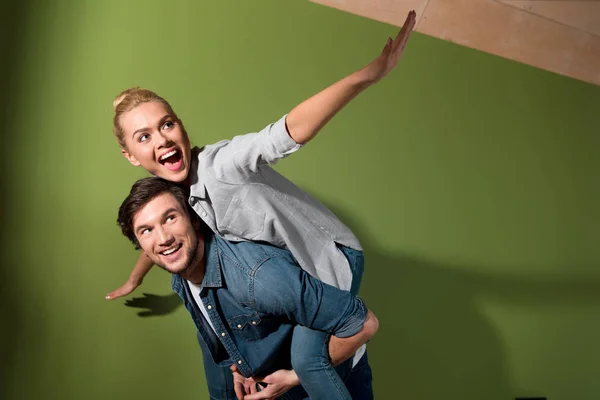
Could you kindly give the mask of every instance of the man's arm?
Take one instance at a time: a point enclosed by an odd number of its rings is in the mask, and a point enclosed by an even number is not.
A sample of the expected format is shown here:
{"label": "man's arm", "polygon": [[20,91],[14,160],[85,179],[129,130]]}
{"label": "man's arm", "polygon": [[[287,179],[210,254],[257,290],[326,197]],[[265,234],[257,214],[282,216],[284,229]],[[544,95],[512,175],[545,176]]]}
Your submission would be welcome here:
{"label": "man's arm", "polygon": [[129,278],[122,286],[106,295],[104,299],[112,300],[129,294],[142,284],[144,278],[153,266],[153,263],[149,257],[142,251],[131,273]]}
{"label": "man's arm", "polygon": [[310,275],[295,264],[291,258],[274,256],[264,262],[254,273],[253,300],[255,309],[289,320],[293,323],[329,333],[337,337],[332,344],[332,349],[335,357],[334,362],[339,363],[350,357],[360,346],[368,341],[376,333],[378,326],[377,319],[366,307],[361,299],[348,291],[342,290],[327,284]]}
{"label": "man's arm", "polygon": [[[239,372],[235,364],[230,367],[232,372],[237,386],[236,391],[238,398],[246,400],[258,400],[279,397],[295,386],[300,385],[300,380],[294,370],[278,370],[264,377],[258,377],[244,378]],[[378,328],[378,321],[372,312],[368,311],[366,319],[361,332],[349,338],[342,339],[332,336],[329,343],[329,352],[333,366],[337,366],[352,356],[361,345],[356,346],[357,343],[364,343],[374,335]],[[258,392],[254,391],[254,385],[259,382],[265,383],[269,386],[264,391]]]}
{"label": "man's arm", "polygon": [[333,366],[336,366],[342,363],[354,355],[359,348],[373,337],[378,330],[379,326],[378,320],[371,310],[367,310],[367,316],[360,332],[350,337],[344,338],[340,338],[336,336],[331,336],[329,344],[329,352],[331,361]]}
{"label": "man's arm", "polygon": [[[360,332],[348,338],[339,338],[335,336],[331,336],[328,348],[331,362],[334,367],[339,365],[353,356],[360,347],[374,336],[378,329],[379,325],[377,318],[370,310],[368,310],[366,319]],[[298,377],[292,369],[287,377],[289,381],[290,386],[294,386],[300,384]]]}
{"label": "man's arm", "polygon": [[[256,309],[282,317],[309,328],[324,331],[332,334],[329,343],[329,353],[333,366],[337,365],[354,355],[358,348],[369,340],[378,331],[378,321],[374,314],[366,308],[361,299],[351,293],[326,284],[302,270],[289,259],[281,257],[273,257],[262,264],[254,273],[254,301]],[[266,389],[258,393],[244,395],[244,399],[253,400],[275,398],[300,383],[294,370],[279,370],[265,377],[256,377],[247,379],[252,383],[261,382],[269,384]],[[234,366],[232,370],[235,376],[240,374]]]}

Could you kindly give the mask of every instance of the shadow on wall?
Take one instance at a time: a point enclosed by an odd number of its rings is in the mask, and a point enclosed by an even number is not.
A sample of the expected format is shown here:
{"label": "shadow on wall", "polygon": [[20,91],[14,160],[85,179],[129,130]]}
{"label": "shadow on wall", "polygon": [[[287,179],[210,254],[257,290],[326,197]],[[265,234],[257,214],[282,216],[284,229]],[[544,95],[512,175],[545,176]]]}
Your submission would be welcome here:
{"label": "shadow on wall", "polygon": [[380,330],[369,346],[369,356],[373,370],[376,395],[397,398],[461,400],[504,400],[514,397],[514,390],[509,383],[509,372],[501,340],[486,316],[479,311],[477,299],[482,297],[496,299],[514,306],[585,306],[600,304],[600,282],[591,280],[573,280],[568,276],[538,277],[531,275],[509,277],[473,272],[456,265],[443,265],[421,261],[398,253],[383,252],[377,245],[377,237],[366,235],[357,222],[333,206],[326,204],[359,238],[365,253],[365,271],[360,292],[380,320]]}
{"label": "shadow on wall", "polygon": [[377,237],[364,234],[355,221],[336,208],[326,204],[360,239],[365,255],[365,269],[360,294],[380,320],[380,330],[368,346],[371,365],[373,370],[375,395],[396,398],[462,400],[503,400],[511,398],[505,359],[500,341],[493,328],[477,309],[473,298],[476,283],[463,275],[455,274],[453,266],[436,266],[409,258],[401,254],[383,252],[377,247]]}
{"label": "shadow on wall", "polygon": [[[365,253],[365,274],[360,292],[380,320],[380,330],[369,345],[369,356],[374,375],[375,395],[395,398],[462,400],[505,400],[514,395],[508,381],[508,368],[500,339],[484,315],[478,310],[476,298],[483,295],[513,304],[550,306],[555,304],[584,305],[599,302],[600,283],[588,281],[570,281],[566,278],[556,277],[552,280],[530,277],[508,278],[469,272],[455,265],[442,265],[423,262],[398,253],[383,252],[378,248],[375,236],[366,235],[355,221],[331,205],[327,205],[361,240]],[[144,317],[170,314],[182,304],[175,293],[163,296],[147,294],[127,301],[126,306],[146,309],[137,315]]]}
{"label": "shadow on wall", "polygon": [[[2,328],[0,332],[0,399],[8,398],[12,381],[11,374],[16,358],[17,344],[22,331],[23,323],[18,303],[19,293],[15,288],[16,277],[14,273],[19,262],[11,244],[15,240],[11,231],[8,215],[13,205],[18,203],[18,199],[14,198],[17,192],[14,187],[17,179],[9,175],[10,171],[14,171],[15,160],[6,155],[0,159],[2,173],[0,177],[0,220],[3,221],[1,237],[3,260],[0,266],[0,312],[2,316]],[[16,112],[16,100],[18,96],[18,87],[20,62],[24,53],[23,46],[25,29],[30,2],[25,0],[20,2],[14,1],[1,2],[0,9],[0,51],[4,60],[0,64],[0,110],[2,117],[0,131],[4,140],[13,133],[15,128],[14,124]]]}
{"label": "shadow on wall", "polygon": [[168,295],[156,295],[147,293],[143,293],[143,297],[135,297],[126,301],[125,304],[128,307],[145,309],[143,311],[139,311],[137,315],[141,317],[163,316],[174,312],[178,307],[183,305],[182,301],[176,293],[172,293]]}

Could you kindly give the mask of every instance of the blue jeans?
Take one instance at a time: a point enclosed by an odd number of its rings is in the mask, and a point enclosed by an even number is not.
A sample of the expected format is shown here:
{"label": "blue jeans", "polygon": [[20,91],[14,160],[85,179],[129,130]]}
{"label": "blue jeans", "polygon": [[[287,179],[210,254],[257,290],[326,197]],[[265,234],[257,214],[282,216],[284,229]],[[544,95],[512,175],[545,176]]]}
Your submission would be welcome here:
{"label": "blue jeans", "polygon": [[[368,360],[368,352],[365,352],[358,363],[344,379],[345,384],[352,399],[357,400],[374,400],[372,385],[372,372]],[[279,398],[281,400],[311,400],[311,399],[303,388],[302,386],[296,386]]]}
{"label": "blue jeans", "polygon": [[[338,400],[367,399],[372,397],[357,397],[350,392],[346,381],[351,374],[353,357],[334,368],[330,362],[328,349],[329,339],[329,334],[319,331],[309,329],[299,325],[294,328],[291,350],[291,356],[292,366],[299,378],[302,386],[306,391],[312,400]],[[339,245],[339,249],[343,252],[349,263],[353,276],[350,293],[357,295],[364,270],[364,261],[363,252]]]}

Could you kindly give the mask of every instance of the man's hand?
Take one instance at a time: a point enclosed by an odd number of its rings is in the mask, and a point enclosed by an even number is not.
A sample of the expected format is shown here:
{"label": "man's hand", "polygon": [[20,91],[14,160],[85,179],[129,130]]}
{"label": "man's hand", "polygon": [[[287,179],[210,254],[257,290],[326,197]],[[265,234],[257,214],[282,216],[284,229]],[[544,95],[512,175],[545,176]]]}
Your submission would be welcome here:
{"label": "man's hand", "polygon": [[243,400],[273,400],[282,395],[295,386],[300,384],[299,380],[296,374],[293,370],[279,370],[262,378],[248,378],[247,380],[251,382],[253,387],[255,387],[256,383],[263,383],[268,385],[259,392],[247,395],[243,397]]}
{"label": "man's hand", "polygon": [[133,292],[137,287],[141,285],[143,280],[141,279],[137,281],[133,281],[129,279],[126,283],[117,289],[111,292],[104,297],[108,300],[113,300],[117,298],[125,296]]}
{"label": "man's hand", "polygon": [[401,56],[415,25],[416,19],[416,15],[415,11],[410,11],[403,26],[394,40],[390,38],[389,39],[380,56],[379,56],[366,66],[361,72],[364,76],[364,80],[372,84],[377,82],[386,76],[397,64]]}
{"label": "man's hand", "polygon": [[250,386],[254,386],[254,393],[256,390],[255,385],[250,383],[247,378],[244,377],[239,371],[236,365],[231,365],[230,369],[232,372],[234,384],[234,389],[236,396],[238,400],[244,400],[246,395],[252,393]]}

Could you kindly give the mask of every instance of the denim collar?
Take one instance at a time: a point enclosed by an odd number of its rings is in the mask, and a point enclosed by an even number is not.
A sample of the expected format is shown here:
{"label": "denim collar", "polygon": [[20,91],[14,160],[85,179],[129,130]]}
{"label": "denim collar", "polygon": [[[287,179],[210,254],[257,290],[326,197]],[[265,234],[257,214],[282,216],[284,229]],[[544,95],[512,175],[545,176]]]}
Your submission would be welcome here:
{"label": "denim collar", "polygon": [[204,240],[205,244],[205,274],[202,283],[202,287],[222,287],[221,259],[220,256],[218,238],[216,238],[214,234],[205,234]]}

